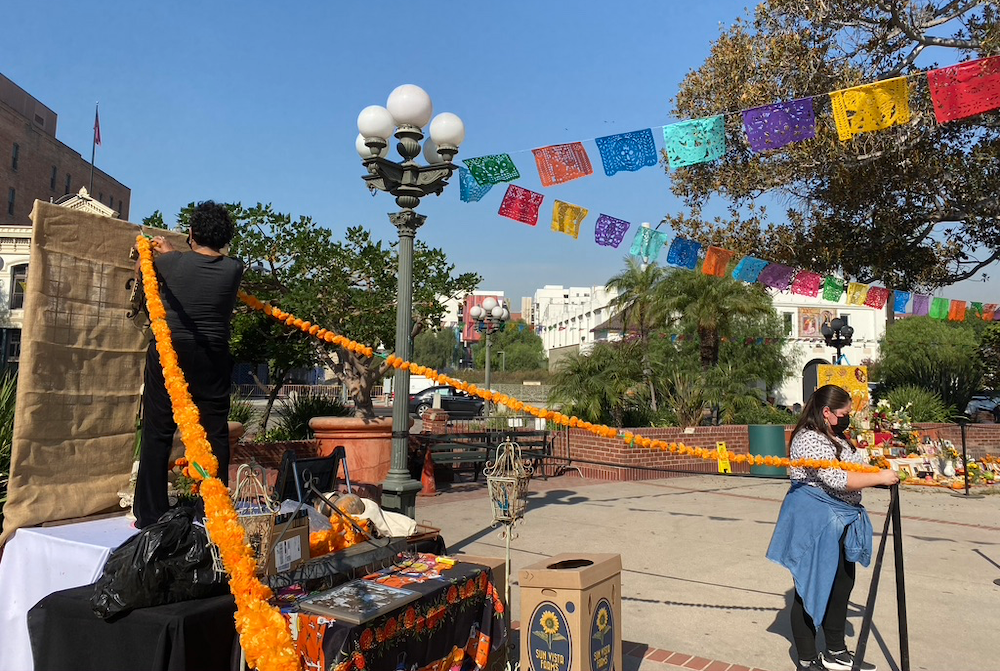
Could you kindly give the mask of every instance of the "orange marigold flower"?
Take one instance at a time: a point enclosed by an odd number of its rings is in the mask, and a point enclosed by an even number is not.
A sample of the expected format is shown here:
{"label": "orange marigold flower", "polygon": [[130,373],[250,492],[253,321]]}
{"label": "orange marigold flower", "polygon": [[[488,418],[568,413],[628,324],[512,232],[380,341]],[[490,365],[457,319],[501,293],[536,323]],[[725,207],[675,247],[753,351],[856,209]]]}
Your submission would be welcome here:
{"label": "orange marigold flower", "polygon": [[360,671],[363,671],[366,667],[366,661],[364,656],[359,652],[355,651],[353,654],[352,659],[356,668]]}
{"label": "orange marigold flower", "polygon": [[371,628],[366,628],[362,634],[359,642],[362,650],[367,651],[373,646],[375,637],[373,632]]}
{"label": "orange marigold flower", "polygon": [[397,622],[394,617],[390,617],[384,626],[385,626],[385,636],[387,640],[392,638],[396,635],[397,631]]}
{"label": "orange marigold flower", "polygon": [[412,629],[415,625],[417,617],[415,609],[411,606],[406,610],[404,617],[404,624],[407,629]]}
{"label": "orange marigold flower", "polygon": [[456,586],[452,584],[449,588],[447,592],[447,600],[449,604],[453,604],[457,602],[458,598],[458,590]]}

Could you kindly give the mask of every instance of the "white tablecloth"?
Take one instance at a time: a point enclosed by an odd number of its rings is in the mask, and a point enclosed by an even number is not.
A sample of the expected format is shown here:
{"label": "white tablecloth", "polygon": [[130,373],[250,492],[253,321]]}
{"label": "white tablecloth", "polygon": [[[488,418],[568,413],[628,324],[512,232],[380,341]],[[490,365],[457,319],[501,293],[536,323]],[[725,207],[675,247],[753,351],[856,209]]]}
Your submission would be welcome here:
{"label": "white tablecloth", "polygon": [[33,667],[26,618],[28,611],[40,600],[53,592],[92,583],[98,578],[111,551],[136,532],[128,518],[121,516],[111,518],[52,527],[19,529],[5,546],[0,564],[0,671],[30,671]]}

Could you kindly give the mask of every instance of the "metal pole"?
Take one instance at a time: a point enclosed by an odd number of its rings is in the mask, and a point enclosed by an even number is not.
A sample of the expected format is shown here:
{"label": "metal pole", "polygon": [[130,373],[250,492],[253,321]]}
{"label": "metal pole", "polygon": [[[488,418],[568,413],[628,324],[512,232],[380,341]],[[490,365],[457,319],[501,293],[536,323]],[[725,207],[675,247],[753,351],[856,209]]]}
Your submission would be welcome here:
{"label": "metal pole", "polygon": [[[408,468],[409,417],[408,406],[410,373],[405,368],[395,371],[393,387],[394,391],[392,421],[392,448],[390,469],[383,486],[383,507],[414,518],[416,494],[421,488],[421,483],[411,478]],[[389,215],[390,221],[397,227],[399,235],[395,351],[402,360],[409,360],[411,356],[412,306],[412,292],[413,248],[416,229],[425,222],[425,217],[416,213],[411,209],[405,209]]]}
{"label": "metal pole", "polygon": [[900,502],[898,484],[892,486],[891,493],[892,508],[891,512],[895,567],[897,607],[897,611],[900,647],[900,671],[910,671],[910,660],[908,642],[908,628],[904,579],[905,575],[903,557]]}
{"label": "metal pole", "polygon": [[484,383],[487,390],[491,390],[491,349],[490,351],[491,343],[490,334],[488,330],[485,333],[485,378]]}

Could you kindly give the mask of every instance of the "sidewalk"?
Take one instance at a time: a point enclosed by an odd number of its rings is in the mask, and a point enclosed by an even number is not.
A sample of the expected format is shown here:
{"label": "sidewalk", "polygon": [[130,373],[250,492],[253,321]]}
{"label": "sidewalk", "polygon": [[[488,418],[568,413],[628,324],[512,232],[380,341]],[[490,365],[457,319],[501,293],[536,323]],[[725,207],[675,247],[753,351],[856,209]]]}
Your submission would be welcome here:
{"label": "sidewalk", "polygon": [[[693,476],[641,482],[609,483],[569,475],[530,482],[527,514],[512,542],[512,620],[521,620],[517,575],[521,567],[562,552],[613,552],[622,554],[622,632],[625,671],[683,669],[722,671],[793,669],[795,661],[787,615],[792,592],[789,572],[763,558],[788,481],[720,476]],[[937,671],[996,668],[996,632],[1000,630],[999,588],[992,583],[1000,574],[1000,494],[968,500],[938,489],[904,488],[900,491],[911,668]],[[504,544],[490,524],[492,515],[483,482],[442,487],[440,496],[417,499],[417,519],[440,528],[451,552],[503,557]],[[889,537],[866,659],[882,669],[898,669],[899,647],[892,541]],[[848,644],[854,647],[871,579],[871,568],[859,568],[848,621]],[[887,490],[868,490],[864,498],[876,531],[876,552],[889,501]]]}

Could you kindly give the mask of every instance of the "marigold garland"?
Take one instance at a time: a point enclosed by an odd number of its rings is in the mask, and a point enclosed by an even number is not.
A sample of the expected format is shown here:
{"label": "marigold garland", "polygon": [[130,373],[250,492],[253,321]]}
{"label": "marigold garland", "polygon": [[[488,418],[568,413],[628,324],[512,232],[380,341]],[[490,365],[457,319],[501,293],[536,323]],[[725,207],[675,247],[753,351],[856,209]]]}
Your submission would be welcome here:
{"label": "marigold garland", "polygon": [[[398,370],[404,368],[417,375],[422,375],[441,385],[448,385],[472,395],[508,408],[516,412],[525,412],[535,417],[573,428],[581,428],[602,437],[622,440],[630,445],[658,451],[668,451],[675,454],[717,462],[721,456],[716,449],[692,448],[680,443],[671,443],[632,434],[604,425],[594,424],[554,411],[529,405],[508,395],[480,389],[475,385],[439,373],[435,370],[400,358],[393,353],[384,358],[387,364]],[[261,301],[253,296],[241,291],[238,297],[248,306],[329,343],[334,344],[370,358],[376,356],[372,348],[301,319]],[[726,455],[731,463],[783,467],[834,469],[855,472],[879,472],[879,467],[836,460],[799,459],[794,461],[784,457],[736,454],[727,450]]]}
{"label": "marigold garland", "polygon": [[214,456],[173,347],[153,263],[150,240],[140,234],[137,240],[142,278],[152,329],[175,419],[185,446],[185,458],[194,468],[190,475],[201,482],[201,494],[205,504],[206,525],[213,542],[219,547],[225,569],[230,576],[229,585],[237,606],[235,622],[249,667],[266,671],[299,671],[300,661],[285,620],[278,609],[268,603],[272,591],[257,579],[254,552],[246,541],[244,529],[239,522],[227,488],[216,476],[218,461]]}

